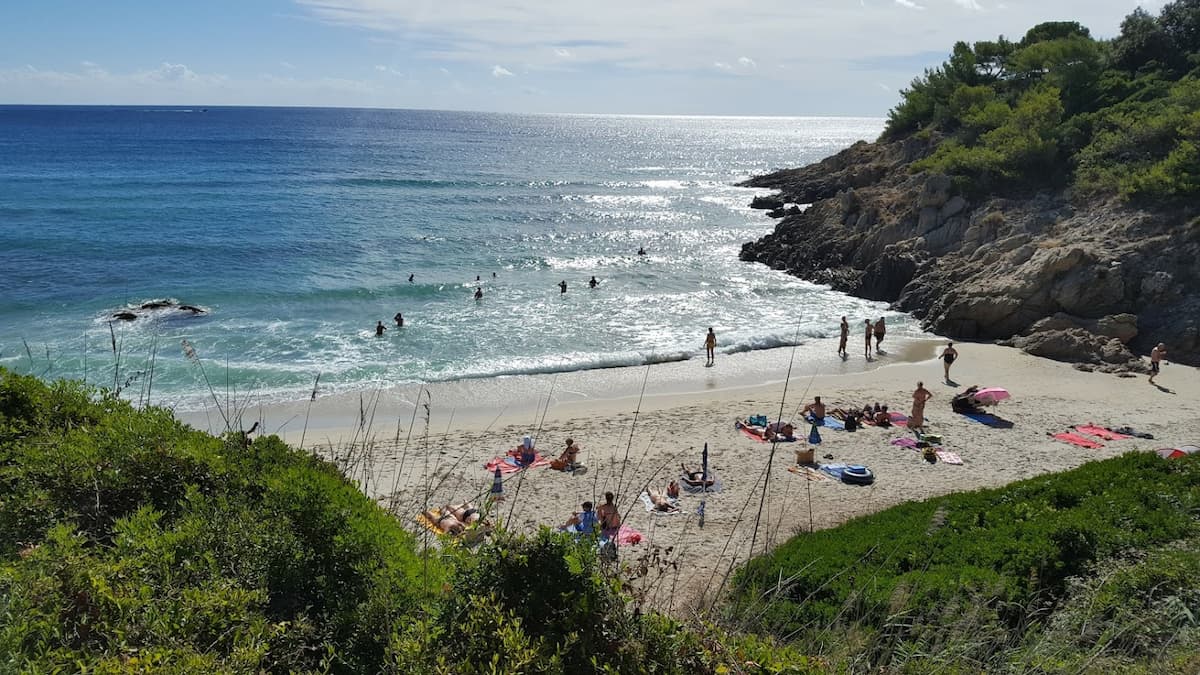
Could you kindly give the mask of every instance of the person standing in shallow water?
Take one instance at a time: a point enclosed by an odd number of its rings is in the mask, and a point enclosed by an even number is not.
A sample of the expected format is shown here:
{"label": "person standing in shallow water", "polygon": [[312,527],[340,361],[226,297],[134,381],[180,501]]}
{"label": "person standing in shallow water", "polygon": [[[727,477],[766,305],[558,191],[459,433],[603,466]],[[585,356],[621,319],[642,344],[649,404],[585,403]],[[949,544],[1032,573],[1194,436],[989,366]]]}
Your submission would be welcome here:
{"label": "person standing in shallow water", "polygon": [[595,276],[592,276],[589,282],[589,287],[593,289],[597,287],[599,283],[596,278]]}
{"label": "person standing in shallow water", "polygon": [[375,328],[375,335],[378,337],[384,335],[386,328],[381,321],[377,321],[377,324]]}
{"label": "person standing in shallow water", "polygon": [[874,325],[875,349],[876,354],[881,354],[880,346],[885,336],[886,329],[884,317],[880,317]]}
{"label": "person standing in shallow water", "polygon": [[560,294],[565,294],[567,291],[567,283],[563,280],[559,282]]}
{"label": "person standing in shallow water", "polygon": [[415,274],[410,274],[408,278],[408,282],[411,283],[415,282],[414,281]]}
{"label": "person standing in shallow water", "polygon": [[707,358],[707,362],[706,365],[713,365],[715,362],[715,354],[716,338],[713,327],[709,327],[705,340],[705,346]]}
{"label": "person standing in shallow water", "polygon": [[397,328],[403,328],[404,324],[404,320],[401,312],[396,312],[398,313],[394,316],[394,320]]}
{"label": "person standing in shallow water", "polygon": [[482,288],[477,286],[474,295],[474,299],[478,301],[483,298],[483,293]]}
{"label": "person standing in shallow water", "polygon": [[848,356],[847,351],[847,347],[849,331],[849,327],[846,316],[841,317],[840,334],[838,349],[838,354],[844,358]]}
{"label": "person standing in shallow water", "polygon": [[866,319],[864,323],[865,327],[865,346],[864,355],[867,360],[871,360],[871,347],[873,332],[873,327],[870,320]]}

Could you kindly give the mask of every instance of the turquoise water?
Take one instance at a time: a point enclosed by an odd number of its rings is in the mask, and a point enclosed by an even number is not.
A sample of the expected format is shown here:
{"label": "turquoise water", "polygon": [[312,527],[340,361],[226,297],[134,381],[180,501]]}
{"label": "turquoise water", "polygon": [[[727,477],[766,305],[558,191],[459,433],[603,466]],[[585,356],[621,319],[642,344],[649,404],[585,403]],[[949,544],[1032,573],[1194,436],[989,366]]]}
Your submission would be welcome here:
{"label": "turquoise water", "polygon": [[[889,315],[893,333],[918,332],[906,317],[736,258],[741,244],[770,230],[774,222],[746,206],[756,192],[731,186],[748,175],[816,160],[860,139],[873,139],[883,127],[880,119],[634,117],[315,109],[0,107],[0,365],[24,372],[126,386],[124,395],[188,409],[202,404],[205,374],[214,385],[274,401],[307,398],[319,373],[321,391],[355,391],[382,385],[576,370],[703,357],[703,334],[712,325],[722,353],[770,348],[835,334],[838,318]],[[137,308],[159,298],[204,308],[205,314]],[[192,344],[204,371],[183,355],[182,340]],[[138,320],[111,321],[115,312],[132,309]],[[398,331],[389,318],[402,311],[407,325]],[[379,339],[372,329],[379,319],[391,328]],[[473,300],[477,275],[484,298]]]}

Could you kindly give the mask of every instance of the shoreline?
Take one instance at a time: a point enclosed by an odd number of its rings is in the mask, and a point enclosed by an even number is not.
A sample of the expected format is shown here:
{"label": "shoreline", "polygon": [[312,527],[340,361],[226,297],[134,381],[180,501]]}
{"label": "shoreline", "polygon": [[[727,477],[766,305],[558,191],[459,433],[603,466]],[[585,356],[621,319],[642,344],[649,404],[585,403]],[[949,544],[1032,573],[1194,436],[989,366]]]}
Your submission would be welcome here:
{"label": "shoreline", "polygon": [[[289,425],[282,436],[293,443],[305,432],[305,447],[338,463],[365,493],[390,507],[420,537],[431,537],[411,520],[422,508],[487,496],[493,477],[482,465],[531,435],[542,453],[556,456],[570,436],[583,448],[579,460],[588,468],[573,475],[539,467],[513,474],[504,485],[507,497],[489,517],[521,532],[561,524],[586,500],[601,502],[605,491],[613,491],[627,523],[644,534],[644,542],[621,550],[628,563],[656,556],[678,564],[639,580],[649,602],[670,613],[702,607],[734,565],[810,528],[828,528],[900,503],[960,491],[992,487],[1128,452],[1197,442],[1200,432],[1189,420],[1200,418],[1200,379],[1195,368],[1173,364],[1165,367],[1157,389],[1142,378],[1078,371],[1070,365],[1030,356],[1010,347],[964,343],[951,373],[958,386],[941,383],[942,363],[931,358],[940,340],[916,341],[912,360],[881,359],[876,367],[851,373],[815,366],[795,367],[785,388],[786,356],[778,380],[757,380],[751,360],[719,359],[714,369],[689,364],[704,374],[686,380],[662,367],[651,368],[644,398],[637,397],[647,370],[636,368],[613,381],[599,376],[609,371],[584,371],[555,385],[556,396],[545,411],[549,376],[537,386],[525,381],[527,400],[488,408],[493,392],[478,391],[473,410],[448,408],[449,392],[436,390],[417,407],[397,413],[395,392],[365,401],[320,401],[330,406],[314,412],[306,432]],[[803,442],[773,446],[749,439],[733,427],[733,419],[756,413],[798,419],[801,406],[817,394],[831,407],[881,402],[907,415],[917,379],[935,394],[925,410],[931,432],[943,435],[945,449],[957,453],[965,464],[927,463],[918,452],[889,444],[912,434],[904,428],[865,428],[854,433],[822,428],[816,460],[868,465],[877,481],[867,488],[828,480],[811,481],[787,470]],[[646,486],[661,489],[679,474],[679,464],[699,465],[705,443],[722,491],[707,495],[703,528],[696,513],[700,498],[684,493],[679,515],[647,513],[637,497]],[[1006,387],[1013,395],[996,410],[1013,428],[991,428],[949,411],[950,396],[973,384]],[[1086,449],[1055,440],[1048,435],[1086,424],[1132,427],[1155,434],[1155,440],[1102,441],[1102,448]],[[274,423],[295,410],[273,408],[259,412],[270,434]],[[828,356],[834,359],[835,341],[829,341]]]}

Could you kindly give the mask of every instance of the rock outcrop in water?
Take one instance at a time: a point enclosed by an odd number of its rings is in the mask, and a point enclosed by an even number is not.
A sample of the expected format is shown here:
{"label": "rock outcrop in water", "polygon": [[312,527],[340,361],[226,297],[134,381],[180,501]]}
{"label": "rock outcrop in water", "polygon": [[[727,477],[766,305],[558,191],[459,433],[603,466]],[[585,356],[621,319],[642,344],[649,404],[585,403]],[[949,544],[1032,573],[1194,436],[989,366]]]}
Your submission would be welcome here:
{"label": "rock outcrop in water", "polygon": [[[1146,354],[1158,342],[1167,343],[1171,360],[1200,365],[1200,208],[1193,204],[1150,212],[1117,200],[1075,200],[1068,190],[1003,197],[971,198],[957,192],[951,179],[943,175],[911,172],[908,165],[932,152],[939,140],[934,136],[889,142],[859,143],[809,167],[779,171],[743,182],[744,186],[776,189],[777,194],[755,203],[782,218],[772,233],[743,246],[741,257],[868,299],[887,301],[921,319],[928,329],[954,338],[1005,341],[1030,353],[1108,371],[1143,369],[1137,354]],[[810,205],[802,211],[786,205]]]}

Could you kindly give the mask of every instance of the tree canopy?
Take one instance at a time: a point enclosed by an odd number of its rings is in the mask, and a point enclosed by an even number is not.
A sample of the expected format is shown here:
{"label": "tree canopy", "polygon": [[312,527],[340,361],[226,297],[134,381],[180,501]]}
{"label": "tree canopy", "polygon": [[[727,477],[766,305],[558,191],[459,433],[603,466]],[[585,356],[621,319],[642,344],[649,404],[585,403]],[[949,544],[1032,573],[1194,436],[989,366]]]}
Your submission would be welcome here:
{"label": "tree canopy", "polygon": [[936,134],[942,139],[935,151],[912,168],[949,173],[970,191],[991,192],[1021,186],[1073,186],[1085,194],[1117,194],[1129,200],[1194,196],[1200,189],[1200,24],[1200,0],[1177,0],[1167,3],[1156,16],[1138,7],[1122,21],[1120,35],[1108,40],[1095,40],[1087,28],[1074,21],[1047,22],[1034,26],[1016,43],[1000,35],[995,41],[956,42],[947,61],[913,80],[889,115],[884,139],[900,139],[916,134]]}

